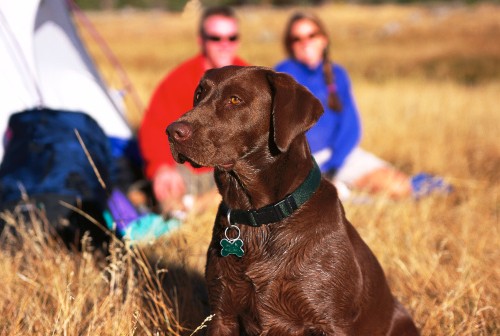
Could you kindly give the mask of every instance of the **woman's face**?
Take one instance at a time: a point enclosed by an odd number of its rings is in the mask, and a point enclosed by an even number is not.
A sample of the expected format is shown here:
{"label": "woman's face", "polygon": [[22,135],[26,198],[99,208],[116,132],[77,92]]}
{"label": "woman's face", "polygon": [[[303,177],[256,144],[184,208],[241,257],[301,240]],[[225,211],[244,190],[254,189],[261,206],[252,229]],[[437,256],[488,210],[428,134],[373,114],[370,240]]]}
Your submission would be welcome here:
{"label": "woman's face", "polygon": [[293,23],[290,31],[291,43],[291,49],[295,58],[300,62],[305,64],[311,68],[318,66],[323,61],[323,54],[328,42],[326,37],[321,32],[315,23],[307,19],[301,19]]}

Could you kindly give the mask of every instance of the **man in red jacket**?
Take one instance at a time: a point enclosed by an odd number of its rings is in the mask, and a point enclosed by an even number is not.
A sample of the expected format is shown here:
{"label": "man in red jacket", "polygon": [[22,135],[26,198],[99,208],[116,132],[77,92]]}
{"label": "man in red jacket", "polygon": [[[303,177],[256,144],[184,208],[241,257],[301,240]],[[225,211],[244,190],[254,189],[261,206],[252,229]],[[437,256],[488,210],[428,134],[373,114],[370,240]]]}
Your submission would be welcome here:
{"label": "man in red jacket", "polygon": [[154,194],[158,202],[162,205],[164,211],[172,210],[178,207],[182,198],[186,193],[195,194],[207,191],[207,181],[213,185],[213,179],[211,175],[211,168],[195,168],[177,165],[173,159],[165,132],[166,127],[193,107],[193,95],[199,81],[206,70],[231,65],[248,65],[245,61],[236,56],[239,45],[239,32],[238,21],[233,10],[228,7],[215,7],[206,9],[201,17],[199,27],[198,40],[201,50],[199,54],[181,64],[166,76],[157,87],[146,111],[139,132],[139,139],[141,151],[145,162],[145,171],[147,178],[152,181]]}

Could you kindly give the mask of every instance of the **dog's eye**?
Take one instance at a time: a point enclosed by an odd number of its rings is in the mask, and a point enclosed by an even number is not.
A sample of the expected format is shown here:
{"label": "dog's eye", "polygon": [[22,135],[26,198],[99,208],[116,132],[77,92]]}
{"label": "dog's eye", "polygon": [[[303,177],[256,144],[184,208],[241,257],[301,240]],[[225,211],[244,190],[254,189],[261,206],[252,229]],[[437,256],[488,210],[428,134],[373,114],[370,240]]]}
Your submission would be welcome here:
{"label": "dog's eye", "polygon": [[200,98],[203,91],[203,90],[200,86],[196,91],[194,97],[193,105],[196,105]]}
{"label": "dog's eye", "polygon": [[241,103],[241,99],[235,96],[232,96],[230,99],[230,103],[233,105],[237,105]]}

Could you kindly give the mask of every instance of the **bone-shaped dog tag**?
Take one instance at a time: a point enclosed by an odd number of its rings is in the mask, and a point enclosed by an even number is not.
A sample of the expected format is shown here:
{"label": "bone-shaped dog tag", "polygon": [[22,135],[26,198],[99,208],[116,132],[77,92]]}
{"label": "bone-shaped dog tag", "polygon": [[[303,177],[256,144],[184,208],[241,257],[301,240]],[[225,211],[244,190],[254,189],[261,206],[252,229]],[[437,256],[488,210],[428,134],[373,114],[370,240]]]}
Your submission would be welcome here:
{"label": "bone-shaped dog tag", "polygon": [[244,251],[242,247],[244,242],[240,239],[233,240],[229,240],[224,238],[220,241],[221,247],[222,245],[221,254],[224,258],[225,257],[231,254],[233,254],[237,256],[237,257],[241,257],[244,255]]}
{"label": "bone-shaped dog tag", "polygon": [[[229,256],[227,255],[233,254],[237,256],[238,257],[242,257],[244,254],[243,246],[243,242],[240,238],[240,232],[239,228],[235,225],[231,225],[230,227],[227,227],[224,233],[225,238],[221,239],[220,244],[222,248],[221,251],[221,255],[224,257]],[[236,238],[228,238],[227,233],[227,232],[229,228],[233,228],[237,230],[238,234]]]}

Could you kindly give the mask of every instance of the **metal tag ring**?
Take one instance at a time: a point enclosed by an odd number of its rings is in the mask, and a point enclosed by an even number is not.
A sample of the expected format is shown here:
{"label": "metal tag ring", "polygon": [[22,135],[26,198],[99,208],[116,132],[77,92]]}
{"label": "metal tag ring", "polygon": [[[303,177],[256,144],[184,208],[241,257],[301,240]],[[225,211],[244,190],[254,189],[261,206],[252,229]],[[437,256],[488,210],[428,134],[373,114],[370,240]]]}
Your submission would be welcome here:
{"label": "metal tag ring", "polygon": [[[230,225],[230,226],[226,228],[224,233],[225,237],[228,241],[233,242],[239,239],[240,239],[240,230],[238,226],[234,225]],[[231,228],[238,230],[236,231],[238,232],[237,237],[233,238],[229,238],[227,235],[227,230]]]}

